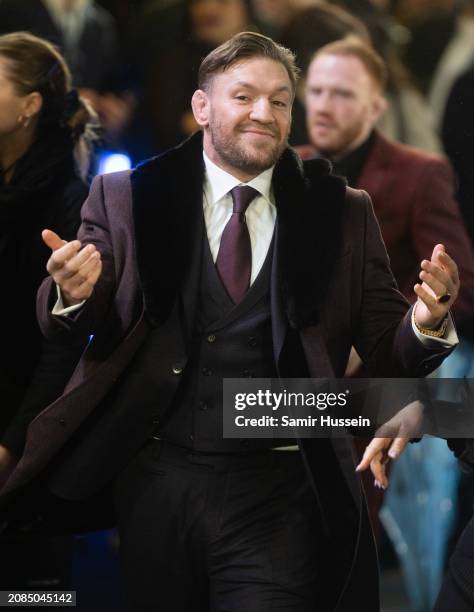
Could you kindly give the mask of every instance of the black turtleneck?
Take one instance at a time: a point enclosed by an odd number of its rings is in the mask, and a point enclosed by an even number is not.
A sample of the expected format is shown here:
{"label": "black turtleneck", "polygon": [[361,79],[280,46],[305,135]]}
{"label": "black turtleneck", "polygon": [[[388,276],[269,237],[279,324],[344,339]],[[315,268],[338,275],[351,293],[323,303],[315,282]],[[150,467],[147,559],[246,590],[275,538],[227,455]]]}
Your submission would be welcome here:
{"label": "black turtleneck", "polygon": [[331,159],[335,174],[343,176],[347,179],[349,186],[355,187],[374,142],[375,136],[375,132],[373,129],[368,137],[363,143],[343,157],[336,160]]}

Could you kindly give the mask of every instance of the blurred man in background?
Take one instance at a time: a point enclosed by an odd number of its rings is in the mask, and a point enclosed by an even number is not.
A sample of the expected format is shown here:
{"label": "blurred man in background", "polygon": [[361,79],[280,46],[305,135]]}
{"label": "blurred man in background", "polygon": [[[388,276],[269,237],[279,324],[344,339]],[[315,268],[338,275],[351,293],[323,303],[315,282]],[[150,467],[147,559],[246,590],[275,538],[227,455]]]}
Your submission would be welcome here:
{"label": "blurred man in background", "polygon": [[431,154],[388,140],[374,127],[387,105],[384,95],[386,76],[384,63],[378,54],[363,42],[353,38],[323,46],[315,55],[308,69],[306,88],[307,127],[310,145],[298,149],[303,158],[321,155],[331,160],[337,173],[346,177],[350,186],[368,191],[371,196],[391,261],[392,268],[400,289],[410,301],[414,300],[413,286],[418,279],[418,262],[429,255],[430,245],[442,241],[460,264],[462,288],[455,310],[458,328],[465,336],[474,337],[474,322],[472,316],[474,301],[474,255],[454,197],[454,179],[449,163],[443,157]]}

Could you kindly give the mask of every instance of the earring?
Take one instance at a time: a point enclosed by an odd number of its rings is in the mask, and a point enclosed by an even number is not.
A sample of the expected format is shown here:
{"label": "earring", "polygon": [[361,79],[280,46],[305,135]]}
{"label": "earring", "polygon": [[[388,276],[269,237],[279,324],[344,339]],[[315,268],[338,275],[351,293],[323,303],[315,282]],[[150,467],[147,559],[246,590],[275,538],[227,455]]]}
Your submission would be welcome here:
{"label": "earring", "polygon": [[21,125],[21,127],[26,129],[29,125],[31,118],[32,117],[25,116],[21,114],[20,114],[17,119],[17,123]]}

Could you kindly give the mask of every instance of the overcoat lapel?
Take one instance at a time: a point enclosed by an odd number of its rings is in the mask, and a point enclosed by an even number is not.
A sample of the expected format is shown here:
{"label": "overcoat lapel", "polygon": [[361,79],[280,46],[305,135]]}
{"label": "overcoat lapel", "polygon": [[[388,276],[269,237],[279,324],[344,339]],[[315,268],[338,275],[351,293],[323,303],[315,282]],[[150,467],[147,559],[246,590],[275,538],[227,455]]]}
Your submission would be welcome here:
{"label": "overcoat lapel", "polygon": [[289,325],[299,330],[316,324],[320,321],[320,312],[335,265],[342,246],[342,221],[344,209],[346,184],[344,180],[331,174],[331,165],[327,160],[319,159],[302,162],[293,150],[289,148],[284,151],[275,168],[273,176],[273,185],[278,217],[278,261],[282,299]]}
{"label": "overcoat lapel", "polygon": [[[202,225],[202,201],[204,170],[204,163],[202,153],[202,138],[195,136],[176,148],[158,157],[139,165],[131,175],[136,254],[140,283],[144,298],[144,304],[148,319],[152,325],[158,325],[166,321],[176,300],[189,277],[189,273],[195,263],[196,241],[201,239],[196,229]],[[188,291],[185,301],[188,305],[192,295]]]}

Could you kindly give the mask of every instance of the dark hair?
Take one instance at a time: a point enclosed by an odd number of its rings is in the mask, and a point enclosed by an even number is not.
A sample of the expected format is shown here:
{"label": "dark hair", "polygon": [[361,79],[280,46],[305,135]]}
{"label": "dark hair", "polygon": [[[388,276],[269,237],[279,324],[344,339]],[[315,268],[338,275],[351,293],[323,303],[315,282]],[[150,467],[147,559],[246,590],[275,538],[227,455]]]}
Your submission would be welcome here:
{"label": "dark hair", "polygon": [[39,118],[38,128],[68,128],[75,144],[85,131],[90,120],[94,119],[94,114],[89,105],[72,90],[70,71],[64,59],[57,49],[50,42],[26,32],[17,32],[0,36],[0,57],[6,59],[7,76],[12,82],[18,95],[23,96],[36,92],[41,94],[43,103]]}
{"label": "dark hair", "polygon": [[295,63],[295,56],[290,50],[276,43],[270,38],[254,32],[240,32],[215,49],[205,57],[200,66],[198,76],[198,87],[203,90],[207,89],[214,75],[223,72],[240,61],[259,57],[268,58],[280,63],[285,67],[291,82],[293,92],[295,92],[299,71]]}
{"label": "dark hair", "polygon": [[331,43],[322,47],[314,54],[313,59],[325,55],[329,55],[349,57],[356,57],[361,62],[376,84],[384,91],[387,81],[387,71],[385,63],[382,58],[371,46],[354,36],[350,37]]}
{"label": "dark hair", "polygon": [[363,22],[345,10],[337,6],[322,4],[297,11],[283,31],[280,38],[283,44],[295,52],[298,65],[303,74],[306,74],[310,62],[315,52],[324,45],[343,38],[349,35],[358,35],[362,40],[370,41],[369,33]]}

